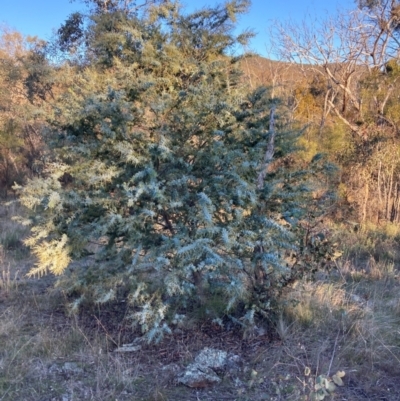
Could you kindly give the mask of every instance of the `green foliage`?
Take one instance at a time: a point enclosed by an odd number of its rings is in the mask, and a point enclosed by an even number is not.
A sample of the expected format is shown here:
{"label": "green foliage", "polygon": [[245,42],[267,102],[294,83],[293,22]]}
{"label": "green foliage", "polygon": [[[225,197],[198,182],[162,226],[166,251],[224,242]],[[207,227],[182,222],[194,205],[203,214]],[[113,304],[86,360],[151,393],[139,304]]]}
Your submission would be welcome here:
{"label": "green foliage", "polygon": [[[334,393],[338,386],[344,386],[342,379],[345,375],[345,371],[339,371],[331,377],[326,375],[322,374],[316,377],[314,385],[310,395],[310,399],[314,401],[324,400],[325,398],[330,396]],[[310,368],[306,368],[305,376],[309,376],[310,372]]]}
{"label": "green foliage", "polygon": [[[237,315],[237,311],[243,311],[243,321],[251,326],[257,313],[267,316],[277,295],[296,277],[296,266],[285,263],[285,252],[296,252],[297,238],[294,228],[303,217],[311,193],[306,184],[311,174],[323,175],[320,160],[312,160],[307,171],[293,171],[289,157],[296,135],[286,130],[284,109],[262,87],[246,95],[235,66],[238,60],[227,57],[228,51],[249,35],[233,36],[233,20],[246,9],[247,2],[239,0],[188,15],[179,14],[175,3],[166,2],[142,16],[131,15],[120,10],[94,15],[88,29],[85,68],[76,67],[73,86],[59,98],[50,136],[55,155],[42,178],[31,180],[21,191],[21,202],[32,210],[33,235],[26,241],[38,258],[38,265],[30,274],[42,274],[48,271],[61,276],[59,284],[68,292],[79,297],[73,304],[74,309],[86,298],[102,304],[121,297],[129,299],[132,320],[146,333],[149,341],[157,340],[170,331],[168,324],[169,311],[185,312],[205,303],[208,297],[223,294],[226,314]],[[257,177],[269,140],[270,108],[278,106],[275,160],[269,167],[266,181],[261,189],[257,189]],[[71,260],[82,260],[74,268],[68,269]],[[320,199],[315,204],[318,210],[324,202]]]}
{"label": "green foliage", "polygon": [[62,26],[57,30],[58,36],[58,44],[62,52],[71,51],[83,37],[84,31],[82,27],[83,21],[83,17],[80,13],[76,12],[71,14]]}
{"label": "green foliage", "polygon": [[38,42],[33,48],[25,57],[23,62],[27,72],[24,82],[25,90],[26,88],[27,97],[31,103],[33,103],[38,100],[46,100],[52,96],[53,79],[52,75],[53,71],[46,58],[46,42]]}

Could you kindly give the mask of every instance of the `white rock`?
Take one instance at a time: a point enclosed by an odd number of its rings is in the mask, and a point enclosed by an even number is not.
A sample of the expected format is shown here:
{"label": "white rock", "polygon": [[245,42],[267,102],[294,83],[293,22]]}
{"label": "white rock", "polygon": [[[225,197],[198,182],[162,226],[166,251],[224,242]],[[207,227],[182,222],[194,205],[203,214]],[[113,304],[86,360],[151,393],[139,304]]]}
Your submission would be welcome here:
{"label": "white rock", "polygon": [[212,386],[221,382],[221,380],[211,368],[205,367],[199,367],[199,365],[195,363],[188,366],[185,372],[178,378],[178,382],[187,386],[191,388],[204,388]]}
{"label": "white rock", "polygon": [[195,359],[195,364],[202,366],[208,367],[214,369],[220,369],[224,368],[227,362],[227,352],[210,348],[204,348],[197,356]]}
{"label": "white rock", "polygon": [[[188,366],[185,371],[178,376],[178,382],[192,388],[205,388],[220,383],[221,380],[214,370],[220,370],[224,369],[229,361],[227,352],[210,348],[204,348],[196,357],[193,363]],[[234,359],[236,359],[236,355]]]}

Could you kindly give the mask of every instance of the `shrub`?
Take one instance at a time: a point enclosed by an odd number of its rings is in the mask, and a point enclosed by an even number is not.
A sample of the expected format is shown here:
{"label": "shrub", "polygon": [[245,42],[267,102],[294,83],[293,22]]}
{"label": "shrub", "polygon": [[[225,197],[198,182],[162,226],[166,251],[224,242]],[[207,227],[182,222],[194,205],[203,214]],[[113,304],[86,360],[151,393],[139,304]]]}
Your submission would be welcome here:
{"label": "shrub", "polygon": [[[284,110],[262,87],[246,95],[235,65],[237,58],[227,57],[228,50],[247,38],[247,33],[234,38],[232,22],[247,6],[247,2],[237,0],[189,15],[182,15],[173,3],[165,2],[141,16],[117,11],[94,15],[88,27],[86,68],[76,67],[75,85],[59,101],[56,119],[53,124],[54,158],[43,177],[30,181],[21,191],[21,203],[34,211],[32,235],[26,242],[38,257],[38,266],[31,271],[32,275],[50,272],[61,276],[60,285],[72,294],[78,295],[73,308],[87,298],[101,304],[122,297],[128,299],[132,310],[131,317],[147,334],[149,340],[158,339],[169,330],[168,319],[171,310],[182,313],[204,303],[209,296],[222,293],[227,316],[240,309],[246,323],[253,324],[255,314],[268,315],[278,293],[295,278],[297,263],[288,264],[289,253],[297,253],[298,236],[297,223],[304,218],[308,200],[313,199],[306,183],[311,174],[320,174],[323,169],[319,157],[312,160],[309,171],[293,171],[289,158],[295,134],[284,129]],[[315,198],[313,215],[318,215],[328,196]],[[67,270],[71,261],[84,258],[86,262]],[[87,257],[94,242],[98,248],[91,258]],[[304,262],[300,272],[308,268]]]}

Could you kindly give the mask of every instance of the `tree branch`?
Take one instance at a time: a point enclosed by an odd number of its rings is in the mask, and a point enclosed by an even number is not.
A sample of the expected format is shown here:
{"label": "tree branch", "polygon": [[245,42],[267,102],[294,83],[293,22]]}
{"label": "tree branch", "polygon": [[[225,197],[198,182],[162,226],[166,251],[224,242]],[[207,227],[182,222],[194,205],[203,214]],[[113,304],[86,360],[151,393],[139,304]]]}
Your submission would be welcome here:
{"label": "tree branch", "polygon": [[353,124],[349,121],[338,111],[336,106],[329,100],[328,101],[330,106],[337,116],[343,122],[355,133],[359,136],[364,138],[364,134],[362,134],[358,126],[354,124]]}
{"label": "tree branch", "polygon": [[270,136],[268,145],[267,150],[264,157],[263,164],[260,172],[258,176],[257,185],[257,189],[262,189],[264,185],[265,176],[266,176],[267,169],[273,158],[275,148],[274,144],[276,132],[275,131],[275,116],[276,106],[273,106],[270,112],[269,134]]}

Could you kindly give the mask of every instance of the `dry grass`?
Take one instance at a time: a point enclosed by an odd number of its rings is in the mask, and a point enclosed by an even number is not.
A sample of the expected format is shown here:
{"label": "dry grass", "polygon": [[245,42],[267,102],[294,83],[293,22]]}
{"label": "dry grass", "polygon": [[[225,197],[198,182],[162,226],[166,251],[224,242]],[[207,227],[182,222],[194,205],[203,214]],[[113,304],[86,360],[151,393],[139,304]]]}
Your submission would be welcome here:
{"label": "dry grass", "polygon": [[[273,326],[261,323],[254,335],[244,339],[236,330],[226,331],[211,325],[194,325],[189,329],[180,329],[156,347],[143,344],[140,351],[127,354],[112,352],[116,347],[135,340],[138,334],[121,325],[115,324],[117,315],[122,313],[119,305],[111,305],[99,311],[88,311],[85,315],[69,317],[65,314],[62,294],[49,293],[52,283],[51,276],[41,280],[26,279],[25,274],[33,263],[27,250],[5,246],[8,230],[19,233],[14,242],[21,241],[26,232],[9,218],[18,210],[0,209],[0,224],[5,228],[0,236],[2,245],[0,257],[0,401],[34,401],[117,400],[121,401],[202,400],[260,401],[265,400],[309,400],[318,377],[322,374],[331,376],[339,370],[345,371],[344,385],[332,399],[343,400],[399,400],[396,388],[400,373],[400,284],[395,262],[387,258],[377,259],[371,251],[365,259],[366,249],[374,250],[367,237],[360,244],[353,238],[343,236],[350,245],[345,257],[337,263],[337,271],[330,276],[312,283],[298,282],[282,301],[282,313]],[[242,356],[242,365],[236,372],[226,373],[221,384],[213,389],[195,390],[176,385],[176,372],[166,367],[184,368],[204,346],[220,348]],[[379,243],[389,249],[390,241],[386,238]]]}
{"label": "dry grass", "polygon": [[284,336],[278,331],[283,339],[284,353],[280,362],[287,366],[296,366],[299,377],[305,386],[311,388],[310,382],[304,382],[304,370],[309,367],[315,378],[321,374],[330,375],[339,370],[345,370],[347,387],[341,390],[341,394],[351,400],[398,400],[399,396],[395,390],[400,371],[400,286],[399,277],[392,264],[386,262],[379,263],[371,261],[364,271],[357,270],[348,260],[338,263],[339,274],[322,281],[311,283],[297,283],[292,291],[287,297],[291,300],[296,299],[298,303],[294,308],[287,307],[282,318],[286,323],[280,323],[280,327],[285,327]]}

